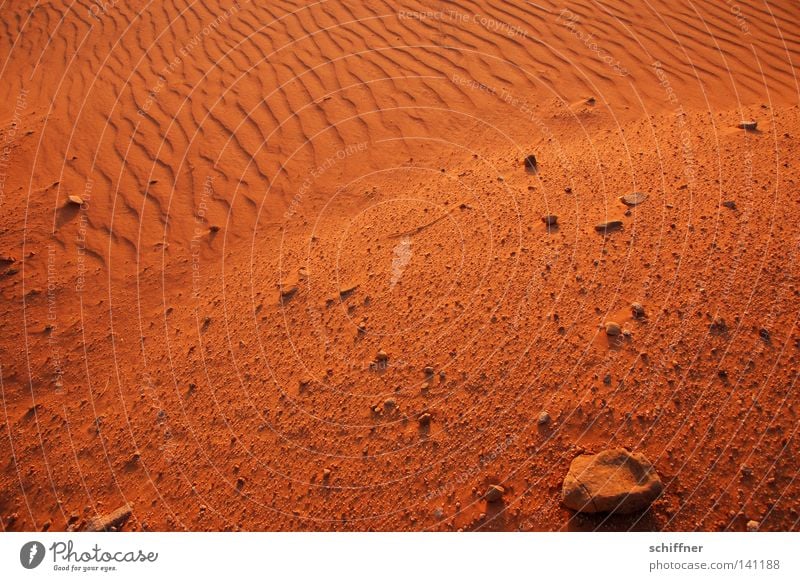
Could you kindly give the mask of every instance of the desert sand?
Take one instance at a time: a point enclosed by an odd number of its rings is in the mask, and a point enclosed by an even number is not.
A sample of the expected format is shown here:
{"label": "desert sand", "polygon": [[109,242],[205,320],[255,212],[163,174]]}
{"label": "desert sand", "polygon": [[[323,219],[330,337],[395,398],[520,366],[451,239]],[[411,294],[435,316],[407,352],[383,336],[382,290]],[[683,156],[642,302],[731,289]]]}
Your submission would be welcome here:
{"label": "desert sand", "polygon": [[[437,531],[476,530],[542,531],[601,530],[731,531],[800,529],[798,378],[800,291],[799,90],[800,16],[796,2],[587,1],[349,2],[17,0],[0,4],[0,314],[0,531],[88,530],[109,517],[120,530]],[[664,487],[650,507],[630,514],[580,514],[562,504],[561,485],[575,456],[622,447],[647,457]]]}

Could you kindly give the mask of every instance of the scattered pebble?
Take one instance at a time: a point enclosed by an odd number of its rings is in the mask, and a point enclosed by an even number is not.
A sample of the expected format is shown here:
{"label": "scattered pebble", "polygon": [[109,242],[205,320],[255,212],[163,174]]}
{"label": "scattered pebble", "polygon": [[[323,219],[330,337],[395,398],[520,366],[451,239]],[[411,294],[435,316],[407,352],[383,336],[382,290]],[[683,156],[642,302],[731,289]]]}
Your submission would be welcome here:
{"label": "scattered pebble", "polygon": [[617,336],[621,334],[622,330],[619,324],[612,321],[606,322],[605,328],[606,334],[613,337]]}
{"label": "scattered pebble", "polygon": [[431,414],[426,412],[426,413],[421,414],[418,419],[418,422],[423,426],[428,426],[431,422]]}
{"label": "scattered pebble", "polygon": [[638,319],[645,317],[645,312],[644,308],[642,304],[637,302],[631,303],[631,310],[634,317]]}
{"label": "scattered pebble", "polygon": [[632,206],[636,206],[644,202],[648,197],[647,193],[641,192],[635,192],[623,195],[620,199],[625,205]]}
{"label": "scattered pebble", "polygon": [[506,490],[502,486],[493,484],[489,486],[485,496],[486,502],[492,503],[499,502],[502,498]]}
{"label": "scattered pebble", "polygon": [[723,333],[727,332],[727,325],[723,318],[719,317],[715,317],[710,326],[710,331],[713,333]]}
{"label": "scattered pebble", "polygon": [[618,220],[614,220],[597,224],[595,227],[595,230],[602,233],[607,233],[621,229],[623,226],[623,222]]}
{"label": "scattered pebble", "polygon": [[731,200],[727,200],[722,202],[722,205],[727,208],[732,210],[736,210],[737,208],[736,202]]}
{"label": "scattered pebble", "polygon": [[530,155],[525,158],[524,163],[525,168],[527,172],[535,173],[538,167],[538,164],[535,155]]}
{"label": "scattered pebble", "polygon": [[547,411],[542,411],[539,416],[538,419],[538,425],[543,426],[548,425],[551,421],[551,417]]}
{"label": "scattered pebble", "polygon": [[747,523],[746,527],[748,532],[757,532],[759,529],[760,523],[757,521],[753,520],[749,520]]}
{"label": "scattered pebble", "polygon": [[84,204],[84,201],[80,196],[76,195],[69,195],[68,198],[68,202],[71,204],[77,205],[79,206]]}
{"label": "scattered pebble", "polygon": [[381,348],[376,355],[376,361],[383,363],[387,362],[389,358],[388,354],[383,350]]}
{"label": "scattered pebble", "polygon": [[746,131],[755,131],[757,128],[757,121],[753,120],[749,121],[744,121],[738,124],[737,127]]}
{"label": "scattered pebble", "polygon": [[541,218],[544,223],[548,226],[556,226],[558,222],[558,216],[556,215],[546,215]]}

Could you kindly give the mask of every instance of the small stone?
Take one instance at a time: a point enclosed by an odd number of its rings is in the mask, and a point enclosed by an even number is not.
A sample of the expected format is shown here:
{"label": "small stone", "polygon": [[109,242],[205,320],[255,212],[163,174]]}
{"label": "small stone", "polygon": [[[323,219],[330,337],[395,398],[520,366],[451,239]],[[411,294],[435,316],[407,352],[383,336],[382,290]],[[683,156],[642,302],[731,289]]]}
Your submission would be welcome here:
{"label": "small stone", "polygon": [[636,206],[644,202],[648,197],[647,193],[641,192],[635,192],[623,195],[620,199],[625,205],[632,206]]}
{"label": "small stone", "polygon": [[753,120],[748,121],[744,121],[738,124],[737,127],[746,131],[755,131],[757,128],[757,121]]}
{"label": "small stone", "polygon": [[426,412],[426,413],[421,414],[418,419],[418,422],[423,426],[428,426],[431,422],[431,414]]}
{"label": "small stone", "polygon": [[638,319],[645,317],[645,310],[642,304],[637,302],[631,303],[631,310],[634,317]]}
{"label": "small stone", "polygon": [[710,326],[710,332],[720,334],[727,332],[727,325],[723,318],[719,317],[715,317]]}
{"label": "small stone", "polygon": [[550,414],[546,411],[542,411],[539,416],[538,419],[538,425],[543,426],[547,425],[551,422],[551,418]]}
{"label": "small stone", "polygon": [[538,167],[538,163],[534,155],[528,155],[524,161],[524,166],[527,172],[536,172]]}
{"label": "small stone", "polygon": [[551,215],[546,215],[541,218],[542,221],[548,226],[556,226],[558,223],[558,217],[559,216],[550,214]]}
{"label": "small stone", "polygon": [[614,220],[597,224],[595,227],[595,230],[602,233],[607,233],[622,229],[623,225],[623,222],[618,220]]}
{"label": "small stone", "polygon": [[377,354],[376,355],[376,361],[383,363],[387,362],[389,358],[388,354],[383,350],[379,350]]}
{"label": "small stone", "polygon": [[69,195],[68,197],[68,201],[70,204],[77,205],[79,206],[84,204],[84,201],[80,196],[76,195]]}
{"label": "small stone", "polygon": [[298,291],[297,285],[280,285],[279,289],[281,302],[287,300],[293,297]]}
{"label": "small stone", "polygon": [[383,406],[384,410],[389,411],[390,411],[394,410],[397,406],[396,400],[393,398],[388,398],[384,401]]}
{"label": "small stone", "polygon": [[351,284],[340,288],[339,293],[340,298],[345,298],[352,294],[358,288],[359,284]]}
{"label": "small stone", "polygon": [[732,210],[736,210],[737,208],[736,202],[731,200],[727,200],[722,202],[722,205],[727,208]]}
{"label": "small stone", "polygon": [[322,474],[323,480],[327,480],[329,479],[331,474],[331,470],[327,468],[324,468]]}
{"label": "small stone", "polygon": [[430,377],[434,376],[434,368],[431,366],[426,366],[423,371],[424,371],[425,376]]}
{"label": "small stone", "polygon": [[485,496],[486,501],[490,503],[494,503],[499,502],[502,498],[505,492],[505,488],[499,485],[493,484],[489,486]]}
{"label": "small stone", "polygon": [[220,231],[221,229],[221,227],[217,225],[213,225],[213,224],[209,226],[209,231],[212,233],[216,233]]}
{"label": "small stone", "polygon": [[619,324],[612,321],[610,321],[605,324],[605,331],[607,335],[613,337],[617,336],[621,334],[622,330]]}
{"label": "small stone", "polygon": [[757,521],[753,520],[749,520],[746,525],[747,531],[750,532],[757,532],[759,529],[760,523]]}
{"label": "small stone", "polygon": [[762,340],[767,343],[769,343],[771,339],[770,331],[765,328],[761,328],[759,331],[759,335]]}

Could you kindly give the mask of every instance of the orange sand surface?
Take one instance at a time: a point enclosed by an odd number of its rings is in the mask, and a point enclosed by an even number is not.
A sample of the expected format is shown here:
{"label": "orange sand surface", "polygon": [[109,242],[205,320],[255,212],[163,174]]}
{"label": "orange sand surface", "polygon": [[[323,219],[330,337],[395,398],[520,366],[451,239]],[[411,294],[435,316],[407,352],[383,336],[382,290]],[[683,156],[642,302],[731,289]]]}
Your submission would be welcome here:
{"label": "orange sand surface", "polygon": [[[0,4],[0,530],[84,530],[94,518],[131,505],[122,530],[744,530],[754,520],[761,530],[800,530],[798,386],[800,279],[799,101],[800,9],[796,2],[581,1],[356,2],[259,0],[6,0]],[[561,505],[561,486],[573,457],[620,446],[645,455],[663,480],[663,494],[645,511],[627,515],[582,515]],[[505,489],[499,503],[484,498],[491,483]],[[636,192],[645,200],[629,207],[619,197]],[[621,220],[621,227],[600,233],[597,224]],[[524,158],[536,155],[537,171],[525,171]]]}

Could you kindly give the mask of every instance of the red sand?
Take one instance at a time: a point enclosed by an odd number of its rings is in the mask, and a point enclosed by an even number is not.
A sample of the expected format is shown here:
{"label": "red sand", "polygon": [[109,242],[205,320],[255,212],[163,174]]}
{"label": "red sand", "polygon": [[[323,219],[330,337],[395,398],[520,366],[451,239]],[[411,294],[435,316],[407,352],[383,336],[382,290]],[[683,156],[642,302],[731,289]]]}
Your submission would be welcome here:
{"label": "red sand", "polygon": [[[764,530],[798,530],[798,333],[800,252],[798,176],[798,15],[796,3],[586,2],[563,7],[549,2],[388,3],[188,2],[83,2],[18,0],[1,5],[0,196],[0,379],[2,387],[0,502],[1,530],[84,529],[93,518],[130,503],[134,509],[123,530],[743,530],[750,519]],[[578,516],[560,504],[560,485],[575,455],[620,446],[646,454],[664,481],[664,494],[645,512],[631,517]],[[502,503],[487,503],[482,497],[491,482],[506,488]],[[618,197],[640,190],[649,197],[630,209]],[[615,321],[631,336],[608,339],[603,326]],[[621,219],[623,229],[602,235],[595,224]],[[539,173],[526,173],[522,160],[533,152]],[[633,318],[630,303],[644,304],[646,318]],[[541,216],[558,215],[558,227],[548,229]],[[551,414],[549,427],[536,425],[542,410]],[[753,118],[757,132],[735,127]],[[427,387],[424,367],[437,373]],[[381,348],[389,362],[374,365]]]}

